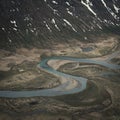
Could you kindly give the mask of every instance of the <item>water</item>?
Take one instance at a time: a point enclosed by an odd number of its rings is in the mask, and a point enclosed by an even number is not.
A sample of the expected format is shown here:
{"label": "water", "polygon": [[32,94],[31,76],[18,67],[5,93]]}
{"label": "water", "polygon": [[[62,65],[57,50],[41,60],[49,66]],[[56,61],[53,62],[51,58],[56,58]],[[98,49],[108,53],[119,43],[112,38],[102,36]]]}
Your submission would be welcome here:
{"label": "water", "polygon": [[87,59],[82,59],[70,57],[66,57],[60,56],[62,57],[52,57],[42,60],[38,66],[39,67],[49,72],[50,73],[60,76],[70,79],[72,79],[76,80],[78,84],[79,85],[74,88],[69,90],[64,89],[72,82],[68,81],[65,83],[57,87],[50,89],[37,90],[25,91],[0,91],[0,97],[14,98],[27,97],[44,96],[56,96],[60,95],[71,94],[75,93],[80,92],[86,89],[87,81],[87,79],[82,77],[78,77],[66,74],[55,70],[46,63],[50,60],[57,60],[55,59],[62,60],[70,60],[78,62],[87,63],[97,64],[100,65],[113,69],[120,69],[120,66],[118,65],[112,64],[102,61]]}
{"label": "water", "polygon": [[92,48],[94,47],[85,47],[87,48],[82,48],[82,51],[85,52],[89,52],[95,49]]}

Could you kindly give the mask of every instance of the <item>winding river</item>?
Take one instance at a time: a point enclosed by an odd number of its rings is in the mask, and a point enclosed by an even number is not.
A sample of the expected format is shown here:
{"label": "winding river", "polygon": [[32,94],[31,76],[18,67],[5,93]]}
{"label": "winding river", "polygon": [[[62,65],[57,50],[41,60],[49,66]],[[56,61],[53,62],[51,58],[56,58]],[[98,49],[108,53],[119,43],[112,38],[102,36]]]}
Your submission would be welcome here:
{"label": "winding river", "polygon": [[[80,92],[86,89],[87,81],[87,79],[82,77],[78,77],[66,74],[58,71],[54,69],[47,64],[49,60],[71,60],[71,62],[73,61],[77,62],[86,63],[90,63],[104,66],[105,67],[112,69],[120,69],[120,65],[117,65],[109,63],[104,61],[88,59],[82,59],[78,58],[68,57],[60,56],[62,57],[50,57],[43,60],[39,63],[38,67],[39,67],[44,70],[55,75],[69,79],[68,81],[64,83],[57,87],[49,89],[38,90],[24,91],[0,91],[0,97],[13,98],[27,97],[44,96],[56,96],[68,94],[72,94],[75,93]],[[74,88],[67,90],[66,87],[70,84],[72,84],[71,79],[73,79],[77,82],[77,86],[74,87]]]}

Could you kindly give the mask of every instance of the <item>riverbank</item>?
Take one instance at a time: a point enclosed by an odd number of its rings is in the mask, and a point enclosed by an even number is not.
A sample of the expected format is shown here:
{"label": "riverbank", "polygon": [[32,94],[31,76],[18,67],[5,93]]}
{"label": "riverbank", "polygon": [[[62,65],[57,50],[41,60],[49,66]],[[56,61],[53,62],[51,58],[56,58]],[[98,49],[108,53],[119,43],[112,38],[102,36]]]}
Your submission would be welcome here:
{"label": "riverbank", "polygon": [[[98,76],[100,73],[105,72],[113,72],[113,71],[97,65],[76,63],[71,64],[71,61],[67,60],[68,61],[62,60],[51,60],[47,63],[53,68],[58,69],[63,66],[63,67],[67,68],[68,72],[71,70],[76,73],[74,70],[77,69],[78,71],[78,75],[83,75],[83,77],[87,77],[88,81],[87,84],[86,89],[82,92],[66,95],[57,96],[51,97],[40,97],[18,98],[15,99],[11,98],[0,98],[0,111],[1,120],[6,119],[8,120],[13,119],[11,120],[21,119],[19,120],[25,119],[34,120],[32,119],[53,120],[62,120],[60,119],[67,120],[72,120],[70,119],[79,120],[77,119],[90,120],[88,119],[97,120],[104,119],[108,120],[112,118],[113,120],[119,118],[120,105],[119,102],[120,98],[119,95],[119,91],[120,87],[118,83],[119,83],[119,75],[117,76],[115,71],[115,75],[110,73],[111,75]],[[42,85],[40,81],[43,80],[43,86],[46,80],[48,85],[51,82],[55,83],[55,81],[60,81],[60,84],[58,84],[58,87],[61,83],[65,83],[69,80],[61,78],[58,80],[58,77],[53,75],[53,74],[49,76],[48,72],[42,71],[38,72],[37,74],[34,72],[31,74],[36,75],[40,74],[44,76],[42,76],[37,80],[41,80],[37,82],[34,78],[32,82],[29,78],[31,75],[29,77],[28,70],[29,66],[28,66],[21,64],[21,60],[23,60],[27,59],[26,63],[30,63],[27,61],[31,61],[30,64],[33,70],[35,68],[31,62],[36,61],[37,64],[40,59],[41,62],[41,57],[43,60],[43,54],[47,57],[53,55],[61,56],[56,52],[52,52],[56,50],[49,51],[51,50],[42,51],[38,50],[38,52],[36,48],[35,49],[30,51],[25,49],[21,49],[20,53],[18,51],[17,55],[19,53],[18,58],[17,57],[16,53],[12,56],[16,56],[16,57],[17,58],[13,57],[14,59],[7,54],[8,57],[3,56],[6,60],[6,66],[8,67],[2,67],[5,68],[4,72],[9,70],[14,70],[18,72],[20,76],[24,77],[23,82],[19,79],[16,83],[11,79],[10,83],[14,83],[13,87],[17,85],[15,84],[23,84],[28,80],[29,85],[33,84],[33,81],[36,82],[33,89],[40,89],[36,86]],[[110,54],[118,50],[119,46],[118,46],[117,42],[112,41],[112,45],[111,43],[110,46],[109,52],[102,54],[103,55]],[[94,57],[93,53],[98,49],[95,49],[95,51],[86,52],[82,52],[83,56],[81,54],[80,58],[89,57]],[[73,85],[71,80],[70,87],[66,87],[66,91],[74,88],[78,84],[73,80]],[[97,51],[95,56],[97,56],[95,57],[101,56],[101,60],[107,62],[105,58],[110,57],[110,55],[107,55],[107,57],[103,56],[103,57],[99,54],[97,54],[98,52]],[[21,58],[18,64],[17,65],[13,64],[9,64],[9,66],[7,61],[11,62],[18,61],[16,60]],[[67,55],[74,57],[74,55],[72,56],[75,52],[71,51],[67,51],[69,49],[65,48],[68,54]],[[62,51],[63,47],[61,47],[60,53],[65,53]],[[105,47],[101,45],[101,50]],[[24,86],[19,89],[24,90]],[[50,78],[55,78],[55,80],[51,79],[47,79]],[[4,80],[5,83],[9,82],[6,80]],[[24,74],[25,71],[28,74]],[[26,88],[26,91],[30,89]],[[65,65],[69,64],[67,67]],[[28,84],[25,86],[28,87]],[[17,87],[14,89],[17,90]],[[80,67],[80,69],[76,68]],[[91,76],[92,74],[92,78],[90,78]],[[104,40],[103,43],[105,44]],[[106,42],[107,45],[110,41],[108,43]],[[31,58],[34,57],[35,59]],[[116,62],[113,63],[116,64]],[[34,51],[33,53],[31,52]],[[56,86],[51,86],[54,87]]]}

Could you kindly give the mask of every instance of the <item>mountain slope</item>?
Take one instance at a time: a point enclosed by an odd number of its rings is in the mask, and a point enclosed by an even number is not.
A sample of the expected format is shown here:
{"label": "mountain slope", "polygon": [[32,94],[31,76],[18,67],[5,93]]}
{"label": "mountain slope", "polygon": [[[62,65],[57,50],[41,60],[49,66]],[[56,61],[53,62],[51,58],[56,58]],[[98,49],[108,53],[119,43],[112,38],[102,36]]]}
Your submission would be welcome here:
{"label": "mountain slope", "polygon": [[96,35],[102,33],[110,31],[114,32],[118,34],[120,33],[120,1],[118,0],[1,0],[0,3],[0,38],[1,36],[0,42],[1,40],[0,48],[6,49],[10,49],[23,46],[26,47],[30,46],[43,47],[49,47],[57,42],[70,42],[68,41],[72,39],[83,40],[89,40],[89,35],[94,34]]}

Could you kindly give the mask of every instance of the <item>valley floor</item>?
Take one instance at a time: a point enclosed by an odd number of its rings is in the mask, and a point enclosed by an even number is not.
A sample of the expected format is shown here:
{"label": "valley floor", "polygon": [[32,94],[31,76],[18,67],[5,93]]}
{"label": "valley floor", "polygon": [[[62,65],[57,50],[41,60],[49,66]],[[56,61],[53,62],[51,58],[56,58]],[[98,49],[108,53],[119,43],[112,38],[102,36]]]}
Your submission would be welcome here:
{"label": "valley floor", "polygon": [[[120,83],[119,79],[120,77],[120,69],[115,70],[98,65],[94,64],[87,64],[79,62],[75,62],[68,60],[50,60],[47,64],[56,70],[64,73],[76,76],[80,76],[84,77],[88,79],[87,88],[82,92],[73,94],[65,95],[50,97],[40,97],[18,98],[0,98],[0,120],[120,120],[120,95],[119,97]],[[51,89],[55,87],[59,86],[67,80],[47,72],[37,67],[38,63],[45,58],[52,56],[68,56],[80,58],[89,58],[94,60],[98,60],[105,61],[112,64],[120,65],[120,36],[110,36],[106,38],[100,38],[99,42],[89,43],[85,43],[79,42],[75,40],[69,44],[62,44],[56,45],[51,49],[40,49],[34,48],[29,50],[25,48],[21,48],[16,50],[16,52],[11,52],[3,50],[0,50],[0,90],[27,90],[46,89],[50,88]],[[68,89],[72,89],[77,84],[73,79],[73,86],[69,86]]]}

